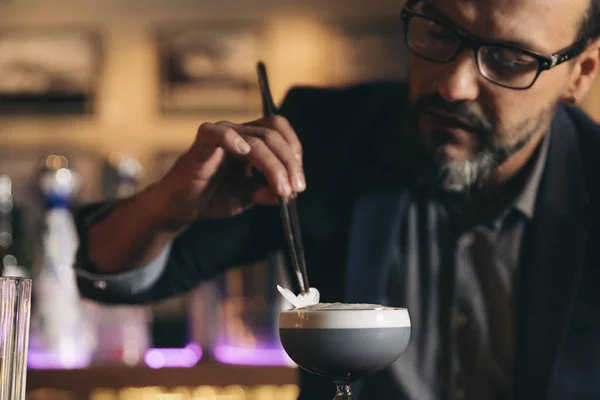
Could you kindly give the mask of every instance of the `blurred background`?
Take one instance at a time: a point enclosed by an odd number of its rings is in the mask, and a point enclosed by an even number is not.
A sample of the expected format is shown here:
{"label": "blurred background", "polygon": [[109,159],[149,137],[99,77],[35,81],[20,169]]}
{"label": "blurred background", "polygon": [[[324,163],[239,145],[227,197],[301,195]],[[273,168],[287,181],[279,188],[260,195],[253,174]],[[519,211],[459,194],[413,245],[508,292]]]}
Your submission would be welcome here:
{"label": "blurred background", "polygon": [[[296,369],[277,344],[277,312],[285,306],[275,288],[277,283],[285,285],[279,253],[245,269],[235,268],[216,282],[207,283],[188,295],[146,307],[104,307],[79,299],[70,271],[77,242],[68,208],[78,203],[126,196],[161,176],[191,142],[201,122],[223,120],[246,121],[261,115],[254,67],[260,58],[266,62],[275,99],[278,103],[293,85],[341,86],[377,79],[405,80],[407,75],[406,51],[399,19],[400,0],[133,0],[0,0],[0,252],[3,274],[35,277],[28,380],[30,399],[296,399]],[[582,106],[600,121],[600,81]]]}

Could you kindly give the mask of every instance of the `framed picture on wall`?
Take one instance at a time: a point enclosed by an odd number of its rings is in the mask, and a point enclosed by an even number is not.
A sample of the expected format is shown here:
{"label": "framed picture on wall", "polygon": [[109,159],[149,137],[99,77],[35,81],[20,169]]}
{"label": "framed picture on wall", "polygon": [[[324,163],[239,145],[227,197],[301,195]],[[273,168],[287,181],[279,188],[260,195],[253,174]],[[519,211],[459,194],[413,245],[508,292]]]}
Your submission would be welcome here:
{"label": "framed picture on wall", "polygon": [[256,73],[256,63],[261,58],[263,43],[262,28],[260,24],[251,22],[226,22],[220,23],[212,21],[184,26],[161,26],[158,31],[158,42],[160,81],[160,108],[162,112],[252,112],[260,110],[260,101]]}
{"label": "framed picture on wall", "polygon": [[408,71],[408,50],[404,41],[404,27],[399,19],[385,19],[379,20],[329,22],[332,34],[330,43],[331,55],[331,83],[341,86],[370,81],[380,80],[403,81],[407,79]]}
{"label": "framed picture on wall", "polygon": [[42,29],[17,28],[19,29],[0,29],[0,113],[4,115],[26,113],[88,113],[93,111],[94,100],[100,68],[100,57],[101,49],[99,36],[95,33],[84,29],[64,29],[60,28]]}

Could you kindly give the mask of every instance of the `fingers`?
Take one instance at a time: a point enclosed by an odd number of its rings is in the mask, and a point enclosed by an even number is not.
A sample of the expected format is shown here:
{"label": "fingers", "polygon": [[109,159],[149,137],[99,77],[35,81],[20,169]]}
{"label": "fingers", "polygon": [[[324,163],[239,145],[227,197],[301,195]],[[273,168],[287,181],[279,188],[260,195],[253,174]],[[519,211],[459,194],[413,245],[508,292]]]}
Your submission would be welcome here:
{"label": "fingers", "polygon": [[206,160],[209,156],[213,154],[216,149],[220,147],[226,150],[227,152],[241,156],[247,155],[251,149],[250,145],[246,141],[236,130],[228,126],[209,123],[204,123],[199,127],[193,147],[197,161],[201,162]]}
{"label": "fingers", "polygon": [[302,145],[294,130],[286,118],[278,115],[275,116],[263,118],[257,121],[252,122],[245,125],[256,126],[265,126],[279,132],[289,145],[294,155],[298,160],[302,161]]}
{"label": "fingers", "polygon": [[199,162],[208,162],[211,156],[220,148],[229,153],[245,158],[258,170],[264,175],[272,189],[277,195],[287,197],[294,192],[300,192],[304,190],[306,185],[301,162],[301,147],[295,134],[291,128],[281,121],[276,122],[286,133],[256,124],[238,125],[228,122],[220,122],[215,124],[205,123],[199,128],[196,141],[192,147],[195,159]]}
{"label": "fingers", "polygon": [[[294,149],[279,131],[259,126],[236,126],[237,132],[242,135],[251,146],[252,150],[248,155],[249,160],[264,174],[268,174],[270,169],[270,165],[260,165],[270,160],[269,154],[273,154],[283,166],[286,171],[278,171],[286,175],[279,178],[285,180],[286,177],[292,192],[300,192],[304,190],[306,185],[301,160],[301,156],[296,149]],[[273,168],[276,165],[272,164]],[[285,195],[291,194],[291,192]]]}

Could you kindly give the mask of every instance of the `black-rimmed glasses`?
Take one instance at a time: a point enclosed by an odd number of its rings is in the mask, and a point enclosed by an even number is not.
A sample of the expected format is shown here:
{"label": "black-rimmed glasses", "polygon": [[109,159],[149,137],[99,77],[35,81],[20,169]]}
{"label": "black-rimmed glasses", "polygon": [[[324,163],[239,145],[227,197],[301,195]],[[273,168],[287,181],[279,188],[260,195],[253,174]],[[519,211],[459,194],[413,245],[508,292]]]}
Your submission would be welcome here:
{"label": "black-rimmed glasses", "polygon": [[523,90],[531,88],[541,73],[576,57],[586,49],[587,39],[581,39],[563,51],[549,56],[542,55],[530,50],[507,44],[480,40],[471,37],[441,20],[424,14],[411,8],[416,2],[410,2],[403,8],[401,17],[405,24],[405,39],[408,46],[415,54],[432,62],[441,63],[448,63],[454,60],[463,49],[467,48],[473,50],[478,70],[483,77],[494,84],[510,89]]}

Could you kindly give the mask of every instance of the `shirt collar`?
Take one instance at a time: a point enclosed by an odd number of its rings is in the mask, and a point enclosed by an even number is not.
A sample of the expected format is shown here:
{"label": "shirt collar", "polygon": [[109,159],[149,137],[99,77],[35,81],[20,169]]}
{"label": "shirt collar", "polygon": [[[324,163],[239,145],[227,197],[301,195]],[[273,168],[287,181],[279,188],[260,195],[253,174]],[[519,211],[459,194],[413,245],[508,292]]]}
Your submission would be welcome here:
{"label": "shirt collar", "polygon": [[543,139],[538,151],[535,152],[534,156],[535,158],[533,167],[528,176],[522,189],[518,194],[513,202],[513,207],[522,213],[529,219],[533,218],[537,198],[538,190],[541,180],[548,155],[551,131],[548,132]]}

